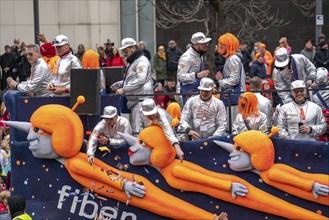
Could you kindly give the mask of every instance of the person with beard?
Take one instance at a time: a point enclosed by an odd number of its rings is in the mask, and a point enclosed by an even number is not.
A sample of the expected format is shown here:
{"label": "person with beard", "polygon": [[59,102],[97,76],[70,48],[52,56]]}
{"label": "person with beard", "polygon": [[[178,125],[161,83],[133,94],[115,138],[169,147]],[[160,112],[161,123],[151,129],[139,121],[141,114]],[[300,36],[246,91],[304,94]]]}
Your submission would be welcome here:
{"label": "person with beard", "polygon": [[284,105],[279,109],[278,120],[278,126],[280,130],[279,134],[281,138],[293,139],[298,140],[315,140],[316,137],[322,134],[326,131],[327,127],[326,121],[324,119],[321,107],[316,104],[312,102],[307,100],[306,86],[303,80],[296,80],[291,83],[291,94],[294,99],[290,102]]}
{"label": "person with beard", "polygon": [[[209,42],[212,38],[207,38],[203,33],[199,32],[193,34],[191,40],[192,45],[181,57],[178,62],[178,66],[177,77],[179,83],[177,86],[177,93],[182,92],[180,93],[186,94],[197,91],[197,88],[200,84],[200,80],[203,78],[208,77],[209,73],[209,70],[204,70],[204,55],[208,49]],[[183,102],[185,103],[188,97],[185,95],[183,95]]]}
{"label": "person with beard", "polygon": [[184,132],[193,140],[206,139],[206,138],[222,136],[226,135],[226,129],[227,119],[226,110],[224,105],[222,101],[216,98],[212,95],[214,87],[214,81],[211,79],[206,77],[201,79],[199,88],[200,94],[192,97],[188,99],[182,111],[181,117],[180,124],[178,128],[178,132]]}
{"label": "person with beard", "polygon": [[[296,80],[303,80],[306,85],[309,86],[315,81],[316,77],[316,68],[311,61],[301,54],[294,54],[290,55],[286,48],[281,48],[276,51],[275,58],[275,67],[273,71],[273,75],[274,85],[276,90],[289,90],[292,82]],[[293,101],[289,93],[290,92],[278,92],[278,94],[284,104]]]}
{"label": "person with beard", "polygon": [[323,67],[327,69],[329,69],[329,56],[328,43],[324,41],[320,43],[319,44],[319,50],[317,51],[314,60],[315,58],[315,63],[316,67]]}
{"label": "person with beard", "polygon": [[174,79],[176,83],[177,81],[177,75],[178,61],[182,55],[183,53],[181,49],[177,47],[177,45],[175,41],[174,40],[170,40],[168,43],[168,47],[166,51],[167,63],[167,73],[168,79]]}
{"label": "person with beard", "polygon": [[[127,66],[122,88],[117,89],[116,92],[117,94],[126,95],[132,95],[153,94],[153,83],[152,76],[151,65],[148,59],[144,55],[142,50],[138,48],[137,44],[135,40],[131,38],[124,38],[121,43],[121,47],[118,51],[122,51],[125,57],[127,57]],[[140,114],[141,102],[145,99],[150,97],[144,96],[127,96],[127,106],[131,111],[132,117],[132,121],[131,123],[133,132],[139,133],[140,129],[140,124],[139,122],[140,118]]]}
{"label": "person with beard", "polygon": [[7,198],[8,210],[8,214],[11,216],[12,220],[32,220],[32,218],[26,213],[25,208],[26,204],[25,203],[25,199],[23,196],[19,195],[14,195]]}

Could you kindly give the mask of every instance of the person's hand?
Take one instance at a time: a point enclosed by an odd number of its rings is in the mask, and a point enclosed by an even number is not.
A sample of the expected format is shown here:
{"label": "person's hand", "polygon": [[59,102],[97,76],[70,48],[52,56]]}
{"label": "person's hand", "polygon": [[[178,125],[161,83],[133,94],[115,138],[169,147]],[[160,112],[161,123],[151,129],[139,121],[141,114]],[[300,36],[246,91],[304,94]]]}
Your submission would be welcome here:
{"label": "person's hand", "polygon": [[248,190],[246,186],[242,184],[234,182],[233,181],[231,188],[231,192],[233,200],[234,198],[235,200],[236,196],[246,196],[248,192]]}
{"label": "person's hand", "polygon": [[317,200],[319,195],[324,196],[328,196],[329,194],[329,186],[321,184],[317,182],[314,182],[312,189],[312,193]]}
{"label": "person's hand", "polygon": [[104,136],[102,136],[98,138],[98,141],[102,144],[104,145],[108,143],[108,138]]}
{"label": "person's hand", "polygon": [[18,83],[14,80],[10,80],[8,85],[10,89],[16,89],[16,87]]}
{"label": "person's hand", "polygon": [[66,93],[66,88],[65,87],[61,88],[63,87],[53,87],[48,90],[51,90],[54,94],[58,95],[62,95],[60,94]]}
{"label": "person's hand", "polygon": [[176,150],[176,154],[178,158],[178,160],[179,158],[182,163],[184,158],[184,153],[181,148],[179,144],[175,144],[174,146]]}
{"label": "person's hand", "polygon": [[52,90],[52,88],[54,88],[53,82],[52,84],[51,82],[47,84],[47,88],[48,90]]}
{"label": "person's hand", "polygon": [[45,35],[41,33],[40,32],[37,36],[37,38],[38,38],[40,42],[46,43],[47,41]]}
{"label": "person's hand", "polygon": [[6,67],[2,69],[5,71],[3,72],[7,72],[11,69],[9,67]]}
{"label": "person's hand", "polygon": [[299,132],[302,133],[310,133],[311,132],[311,128],[307,125],[303,124],[303,125],[299,127]]}
{"label": "person's hand", "polygon": [[312,80],[307,80],[306,84],[308,87],[312,85]]}
{"label": "person's hand", "polygon": [[223,212],[218,216],[215,214],[213,218],[213,220],[230,220],[228,218],[228,214],[225,212]]}
{"label": "person's hand", "polygon": [[116,90],[116,94],[120,94],[123,95],[124,94],[124,90],[121,88]]}
{"label": "person's hand", "polygon": [[126,181],[125,183],[124,181],[123,190],[125,191],[127,198],[131,199],[131,195],[134,195],[141,198],[145,196],[145,186],[143,185],[138,184],[130,181]]}
{"label": "person's hand", "polygon": [[200,79],[208,76],[209,74],[209,70],[204,70],[198,73],[197,74],[197,78]]}
{"label": "person's hand", "polygon": [[94,155],[89,155],[88,158],[88,163],[91,165],[93,165],[94,161]]}
{"label": "person's hand", "polygon": [[191,135],[193,140],[200,140],[201,138],[201,137],[196,131],[190,130],[188,133],[188,135]]}

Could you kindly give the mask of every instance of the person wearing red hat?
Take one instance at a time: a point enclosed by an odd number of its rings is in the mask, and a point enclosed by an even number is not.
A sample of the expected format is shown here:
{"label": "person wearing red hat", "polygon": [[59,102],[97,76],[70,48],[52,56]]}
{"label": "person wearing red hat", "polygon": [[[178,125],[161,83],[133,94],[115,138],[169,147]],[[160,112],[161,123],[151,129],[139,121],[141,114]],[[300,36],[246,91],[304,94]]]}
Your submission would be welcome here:
{"label": "person wearing red hat", "polygon": [[40,46],[40,52],[42,56],[42,57],[46,62],[47,63],[49,68],[51,71],[51,72],[53,76],[56,70],[56,65],[60,57],[56,55],[56,50],[55,46],[52,45],[52,43],[47,41],[45,36],[43,35],[45,34],[38,34],[38,37],[39,41],[44,43],[44,44]]}

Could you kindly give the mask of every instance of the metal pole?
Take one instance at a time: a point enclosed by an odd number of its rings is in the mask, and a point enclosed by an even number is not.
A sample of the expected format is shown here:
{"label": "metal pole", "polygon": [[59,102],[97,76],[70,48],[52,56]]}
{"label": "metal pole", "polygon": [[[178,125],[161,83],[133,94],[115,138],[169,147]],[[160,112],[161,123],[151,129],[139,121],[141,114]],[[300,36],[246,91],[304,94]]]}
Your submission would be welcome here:
{"label": "metal pole", "polygon": [[34,29],[35,43],[39,45],[40,44],[38,39],[37,36],[38,35],[40,31],[39,30],[39,13],[38,0],[33,0],[33,4],[34,16]]}
{"label": "metal pole", "polygon": [[318,43],[318,38],[321,33],[322,35],[322,25],[318,25],[317,23],[318,17],[318,15],[322,15],[322,0],[316,0],[316,16],[315,14],[316,18],[316,31],[315,42]]}

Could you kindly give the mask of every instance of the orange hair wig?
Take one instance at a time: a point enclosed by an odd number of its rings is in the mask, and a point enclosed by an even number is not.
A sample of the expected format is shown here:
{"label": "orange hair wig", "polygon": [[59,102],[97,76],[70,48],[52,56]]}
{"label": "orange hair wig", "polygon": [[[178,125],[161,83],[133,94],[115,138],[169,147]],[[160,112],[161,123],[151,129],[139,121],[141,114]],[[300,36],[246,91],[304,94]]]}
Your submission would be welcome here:
{"label": "orange hair wig", "polygon": [[171,116],[172,118],[171,127],[174,127],[179,125],[181,116],[180,107],[178,103],[176,102],[171,102],[168,106],[166,110]]}
{"label": "orange hair wig", "polygon": [[254,114],[259,115],[258,106],[258,100],[256,96],[253,93],[249,92],[244,92],[239,99],[238,104],[238,108],[239,112],[245,120],[246,120],[248,116],[250,116]]}
{"label": "orange hair wig", "polygon": [[49,68],[51,71],[51,72],[53,76],[56,70],[56,67],[57,63],[60,58],[59,56],[55,56],[48,58],[50,57],[44,56],[43,57],[43,58],[46,62],[47,63]]}
{"label": "orange hair wig", "polygon": [[138,138],[138,142],[143,141],[146,145],[146,147],[153,149],[150,158],[151,163],[156,167],[164,167],[170,163],[175,159],[176,154],[176,150],[174,149],[169,141],[165,135],[162,128],[158,126],[151,126],[146,128],[141,131]]}
{"label": "orange hair wig", "polygon": [[[228,57],[235,54],[237,50],[238,50],[240,45],[239,46],[239,41],[234,35],[230,33],[225,33],[227,34],[224,34],[218,38],[218,53],[222,54],[224,57]],[[223,50],[221,46],[222,45],[226,46],[226,51]]]}
{"label": "orange hair wig", "polygon": [[99,59],[98,55],[94,50],[90,49],[88,49],[84,54],[82,58],[82,64],[83,68],[99,68]]}
{"label": "orange hair wig", "polygon": [[274,156],[275,152],[274,150],[274,146],[271,140],[268,136],[262,132],[254,130],[250,130],[239,134],[233,138],[234,143],[234,149],[238,146],[240,146],[243,150],[249,154],[250,154],[251,162],[254,168],[261,171],[266,170],[273,166],[274,162]]}
{"label": "orange hair wig", "polygon": [[76,113],[70,109],[64,106],[55,104],[51,104],[49,105],[45,105],[37,109],[33,114],[30,119],[32,125],[32,129],[38,128],[44,131],[44,135],[52,135],[52,146],[55,152],[62,157],[67,158],[75,156],[79,152],[83,142],[83,127],[82,123],[80,119]]}

